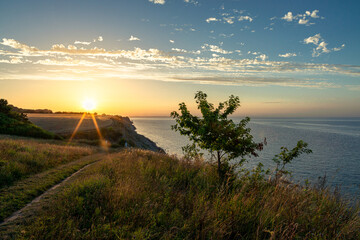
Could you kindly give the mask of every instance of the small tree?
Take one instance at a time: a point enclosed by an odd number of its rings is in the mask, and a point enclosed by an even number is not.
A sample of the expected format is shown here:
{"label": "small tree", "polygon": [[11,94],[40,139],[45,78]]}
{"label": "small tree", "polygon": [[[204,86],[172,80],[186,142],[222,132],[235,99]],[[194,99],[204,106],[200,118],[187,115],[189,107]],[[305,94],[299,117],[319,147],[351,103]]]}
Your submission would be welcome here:
{"label": "small tree", "polygon": [[246,127],[247,123],[251,120],[248,116],[236,124],[228,118],[240,105],[239,97],[231,95],[228,101],[220,103],[217,108],[207,101],[207,95],[199,90],[195,95],[196,102],[202,114],[202,118],[194,116],[189,112],[185,103],[179,103],[179,109],[180,113],[173,111],[170,115],[176,120],[176,124],[172,126],[172,129],[180,132],[180,134],[188,136],[192,142],[202,149],[208,150],[216,160],[219,177],[223,179],[225,175],[230,169],[229,161],[237,158],[241,158],[236,164],[241,164],[245,161],[244,157],[249,156],[258,156],[257,152],[263,149],[263,143],[258,143],[254,142],[253,137],[250,133],[251,129]]}
{"label": "small tree", "polygon": [[291,172],[285,169],[286,165],[292,162],[292,160],[300,156],[300,155],[304,153],[308,154],[313,153],[311,149],[307,148],[308,144],[305,142],[301,140],[297,141],[297,146],[290,150],[286,147],[281,147],[281,152],[275,156],[272,160],[276,163],[275,174],[275,182],[277,183],[282,176],[291,174]]}

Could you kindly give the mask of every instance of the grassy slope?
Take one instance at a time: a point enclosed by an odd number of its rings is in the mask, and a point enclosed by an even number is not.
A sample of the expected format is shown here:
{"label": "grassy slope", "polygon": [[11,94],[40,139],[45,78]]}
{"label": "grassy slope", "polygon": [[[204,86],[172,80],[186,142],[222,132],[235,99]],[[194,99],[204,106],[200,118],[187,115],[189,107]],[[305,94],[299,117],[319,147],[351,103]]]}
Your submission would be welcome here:
{"label": "grassy slope", "polygon": [[90,148],[71,146],[65,146],[53,144],[42,143],[31,140],[22,140],[0,139],[0,189],[5,186],[9,186],[16,181],[57,166],[63,164],[70,162],[84,156],[91,154],[94,151]]}
{"label": "grassy slope", "polygon": [[14,212],[24,206],[34,198],[58,182],[70,175],[77,170],[92,161],[88,159],[77,161],[79,159],[94,152],[93,149],[86,147],[66,146],[41,142],[34,140],[16,139],[18,140],[6,139],[0,139],[0,222]]}
{"label": "grassy slope", "polygon": [[201,162],[188,162],[175,159],[166,155],[140,150],[133,150],[119,153],[108,159],[94,164],[80,175],[77,179],[54,200],[52,207],[44,210],[35,220],[28,220],[26,228],[21,225],[18,238],[31,239],[160,239],[271,239],[346,239],[360,239],[360,219],[357,211],[349,208],[343,203],[327,192],[313,189],[306,189],[293,185],[277,185],[266,181],[256,174],[235,180],[232,187],[220,185],[214,167]]}
{"label": "grassy slope", "polygon": [[40,138],[49,139],[53,139],[58,138],[58,136],[54,134],[44,130],[30,122],[26,121],[22,121],[13,117],[10,115],[0,112],[0,134],[5,134],[22,136]]}

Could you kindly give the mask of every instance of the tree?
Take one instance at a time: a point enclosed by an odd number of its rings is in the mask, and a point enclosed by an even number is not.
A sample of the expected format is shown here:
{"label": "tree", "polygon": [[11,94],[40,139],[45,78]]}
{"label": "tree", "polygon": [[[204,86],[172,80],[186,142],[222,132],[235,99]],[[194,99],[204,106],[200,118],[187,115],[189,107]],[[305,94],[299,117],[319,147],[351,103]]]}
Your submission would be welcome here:
{"label": "tree", "polygon": [[281,152],[275,156],[272,160],[276,163],[275,174],[275,182],[278,182],[280,178],[284,175],[287,175],[292,173],[285,169],[286,165],[292,162],[292,160],[298,157],[302,154],[304,153],[308,154],[312,153],[312,150],[307,148],[308,145],[309,144],[301,140],[297,141],[297,146],[290,150],[286,147],[281,147]]}
{"label": "tree", "polygon": [[188,136],[193,143],[202,149],[208,150],[217,162],[217,170],[220,178],[223,179],[230,169],[230,161],[236,158],[240,158],[236,164],[242,164],[245,160],[245,156],[258,156],[257,151],[263,150],[263,143],[258,143],[254,142],[253,137],[250,133],[251,129],[246,127],[247,123],[251,120],[249,117],[244,118],[237,124],[227,117],[234,113],[236,109],[240,106],[240,101],[238,97],[231,95],[228,101],[220,103],[217,108],[206,100],[208,95],[199,90],[195,95],[196,102],[202,114],[201,118],[192,115],[187,108],[186,103],[179,103],[179,109],[180,113],[174,111],[170,114],[176,121],[176,125],[172,125],[172,129],[180,132],[180,134]]}
{"label": "tree", "polygon": [[7,100],[5,99],[0,99],[0,113],[4,114],[9,117],[23,122],[29,122],[29,121],[26,115],[22,113],[19,113],[13,110],[13,108],[9,105]]}

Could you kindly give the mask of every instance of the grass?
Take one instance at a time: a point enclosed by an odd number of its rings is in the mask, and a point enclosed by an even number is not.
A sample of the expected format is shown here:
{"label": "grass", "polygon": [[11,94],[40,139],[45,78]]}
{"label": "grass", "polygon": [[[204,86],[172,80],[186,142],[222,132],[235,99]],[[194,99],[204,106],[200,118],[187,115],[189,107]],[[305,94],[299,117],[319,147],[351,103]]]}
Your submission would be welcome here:
{"label": "grass", "polygon": [[61,192],[53,201],[52,206],[42,210],[35,219],[29,219],[25,225],[20,226],[16,239],[219,239],[360,239],[360,225],[359,210],[352,208],[327,191],[301,187],[293,184],[278,184],[264,179],[258,171],[244,175],[225,184],[219,182],[215,167],[203,162],[179,160],[167,155],[141,150],[131,150],[115,154],[110,158],[94,164],[83,172],[73,183]]}
{"label": "grass", "polygon": [[0,139],[0,190],[6,186],[10,186],[15,182],[19,180],[55,167],[73,161],[89,154],[93,153],[93,149],[87,147],[67,146],[52,144],[30,140],[24,140]]}
{"label": "grass", "polygon": [[23,180],[17,182],[13,186],[5,187],[0,190],[0,222],[1,222],[8,217],[13,213],[22,208],[27,204],[47,190],[83,167],[95,161],[96,159],[88,157],[90,158],[82,158],[78,160],[52,168],[39,174],[33,175]]}
{"label": "grass", "polygon": [[28,121],[16,119],[10,115],[0,112],[0,134],[7,134],[21,136],[40,138],[49,139],[55,139],[59,138],[58,136],[43,129],[39,127]]}
{"label": "grass", "polygon": [[66,143],[59,141],[58,144],[52,143],[51,144],[41,140],[18,138],[12,139],[4,138],[0,140],[0,222],[17,210],[23,207],[34,198],[41,194],[52,186],[87,164],[93,161],[92,159],[80,159],[83,157],[95,153],[94,149],[87,147],[72,146],[62,145]]}

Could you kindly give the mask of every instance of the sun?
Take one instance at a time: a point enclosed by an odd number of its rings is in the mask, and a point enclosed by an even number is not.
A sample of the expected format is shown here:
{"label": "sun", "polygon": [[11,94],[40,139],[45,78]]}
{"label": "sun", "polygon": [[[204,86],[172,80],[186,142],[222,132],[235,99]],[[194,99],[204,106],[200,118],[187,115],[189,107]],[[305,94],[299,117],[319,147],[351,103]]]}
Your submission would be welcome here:
{"label": "sun", "polygon": [[96,103],[94,99],[85,99],[82,104],[83,108],[87,111],[93,111],[96,107]]}

